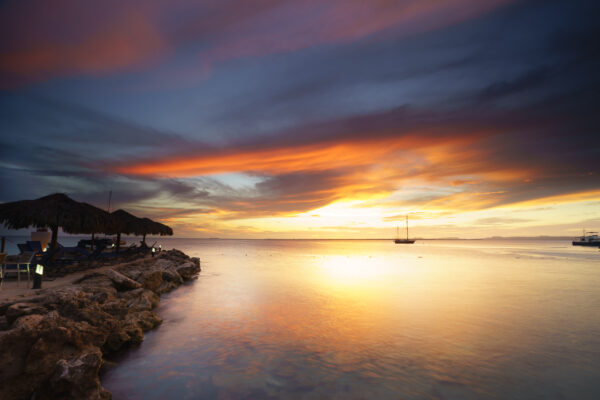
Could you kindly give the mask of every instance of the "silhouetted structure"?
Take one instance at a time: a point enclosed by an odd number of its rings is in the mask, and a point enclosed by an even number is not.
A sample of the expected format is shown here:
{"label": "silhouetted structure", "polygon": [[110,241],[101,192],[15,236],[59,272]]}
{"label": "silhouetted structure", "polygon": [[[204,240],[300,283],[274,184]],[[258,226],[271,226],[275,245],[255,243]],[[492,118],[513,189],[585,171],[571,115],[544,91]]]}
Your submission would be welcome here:
{"label": "silhouetted structure", "polygon": [[57,247],[58,228],[62,228],[63,232],[74,234],[92,234],[98,232],[105,232],[111,220],[109,214],[105,211],[86,203],[76,201],[64,194],[57,193],[34,200],[24,200],[0,204],[0,223],[4,223],[8,229],[19,229],[32,227],[41,228],[49,228],[52,232],[50,246],[51,250]]}

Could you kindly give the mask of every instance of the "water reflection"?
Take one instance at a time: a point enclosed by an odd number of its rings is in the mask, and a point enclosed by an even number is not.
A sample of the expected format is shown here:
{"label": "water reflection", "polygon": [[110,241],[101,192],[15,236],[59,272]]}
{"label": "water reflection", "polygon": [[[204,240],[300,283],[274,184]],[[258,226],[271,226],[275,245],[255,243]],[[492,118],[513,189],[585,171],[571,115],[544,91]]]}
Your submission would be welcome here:
{"label": "water reflection", "polygon": [[118,398],[458,398],[596,398],[600,393],[600,319],[600,302],[596,255],[572,256],[569,249],[559,250],[554,247],[493,246],[443,243],[408,246],[401,250],[385,242],[305,242],[283,241],[215,242],[178,243],[178,247],[205,259],[203,276],[197,282],[171,294],[159,308],[165,321],[162,327],[147,335],[146,342],[106,375],[103,383]]}

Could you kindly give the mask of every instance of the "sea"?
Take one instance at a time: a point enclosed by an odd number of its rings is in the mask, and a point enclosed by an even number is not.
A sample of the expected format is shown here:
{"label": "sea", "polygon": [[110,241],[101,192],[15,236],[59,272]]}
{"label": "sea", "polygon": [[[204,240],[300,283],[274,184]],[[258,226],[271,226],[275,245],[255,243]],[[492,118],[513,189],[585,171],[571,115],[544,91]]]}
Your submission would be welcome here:
{"label": "sea", "polygon": [[201,259],[202,271],[198,278],[164,296],[156,311],[164,321],[158,328],[146,333],[144,343],[119,355],[102,375],[102,385],[120,399],[600,399],[600,249],[575,247],[567,240],[419,240],[413,245],[395,244],[390,240],[217,240],[159,238],[163,248],[176,248]]}

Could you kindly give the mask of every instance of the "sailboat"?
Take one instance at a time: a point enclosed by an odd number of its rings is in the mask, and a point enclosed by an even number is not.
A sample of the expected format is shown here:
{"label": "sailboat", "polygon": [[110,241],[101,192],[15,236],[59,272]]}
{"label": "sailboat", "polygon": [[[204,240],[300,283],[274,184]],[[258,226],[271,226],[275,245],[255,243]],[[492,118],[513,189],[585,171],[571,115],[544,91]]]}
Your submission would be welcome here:
{"label": "sailboat", "polygon": [[408,232],[408,214],[406,217],[406,239],[400,239],[399,234],[399,229],[397,226],[397,238],[393,241],[397,244],[412,244],[416,241],[414,240],[409,239]]}

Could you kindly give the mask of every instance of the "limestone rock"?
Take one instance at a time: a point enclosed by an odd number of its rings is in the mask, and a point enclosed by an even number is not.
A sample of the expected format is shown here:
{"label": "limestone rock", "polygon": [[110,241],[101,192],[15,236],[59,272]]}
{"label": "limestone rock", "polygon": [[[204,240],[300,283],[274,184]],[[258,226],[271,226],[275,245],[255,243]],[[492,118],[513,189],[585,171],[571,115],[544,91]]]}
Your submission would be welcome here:
{"label": "limestone rock", "polygon": [[110,278],[117,288],[119,290],[128,290],[141,288],[141,284],[133,280],[122,274],[117,272],[112,269],[108,269],[106,272],[107,276]]}
{"label": "limestone rock", "polygon": [[161,324],[162,320],[156,313],[149,311],[143,311],[134,313],[128,315],[126,319],[127,322],[135,324],[140,327],[144,331],[149,330]]}
{"label": "limestone rock", "polygon": [[140,276],[138,281],[142,284],[145,289],[151,290],[156,292],[163,282],[162,271],[156,269],[152,269],[154,270],[144,271]]}
{"label": "limestone rock", "polygon": [[131,312],[151,310],[157,306],[160,300],[157,294],[147,289],[140,288],[128,292],[124,292],[120,297],[124,303],[123,303]]}
{"label": "limestone rock", "polygon": [[198,271],[198,267],[194,263],[190,261],[179,265],[176,268],[177,273],[185,280],[190,280]]}
{"label": "limestone rock", "polygon": [[101,387],[98,375],[102,362],[102,354],[100,350],[96,348],[87,349],[80,355],[66,359],[60,359],[56,364],[54,372],[49,381],[52,396],[48,396],[46,391],[39,393],[38,399],[55,398],[57,394],[63,398],[78,399],[91,399],[95,400],[108,399],[112,397],[106,390]]}
{"label": "limestone rock", "polygon": [[8,323],[11,324],[18,318],[24,315],[39,314],[47,314],[47,309],[37,304],[31,303],[16,303],[9,306],[5,313],[5,317]]}
{"label": "limestone rock", "polygon": [[67,286],[38,290],[36,296],[4,302],[0,306],[0,400],[33,399],[40,400],[53,399],[110,399],[111,395],[100,384],[98,374],[105,355],[132,344],[143,342],[143,332],[158,326],[162,321],[153,310],[160,301],[158,294],[174,289],[200,271],[199,259],[191,259],[179,250],[160,252],[158,258],[149,258],[122,264],[117,268],[89,273]]}

